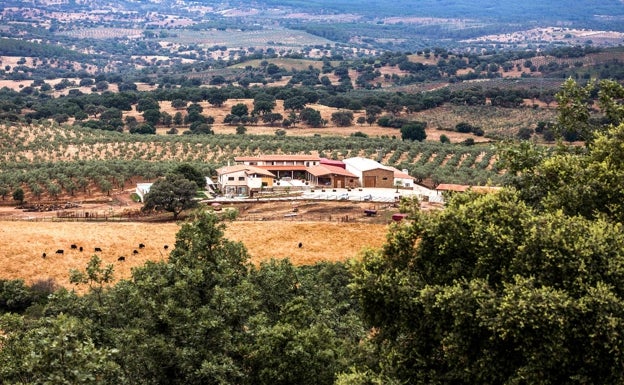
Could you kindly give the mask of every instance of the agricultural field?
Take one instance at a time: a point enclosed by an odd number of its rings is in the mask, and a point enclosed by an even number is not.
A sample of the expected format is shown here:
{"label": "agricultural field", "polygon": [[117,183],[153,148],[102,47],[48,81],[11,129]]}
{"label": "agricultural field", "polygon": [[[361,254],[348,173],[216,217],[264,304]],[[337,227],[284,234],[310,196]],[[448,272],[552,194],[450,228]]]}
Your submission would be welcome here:
{"label": "agricultural field", "polygon": [[[133,223],[0,221],[0,262],[3,267],[0,273],[0,279],[23,279],[30,283],[51,278],[56,284],[70,288],[69,269],[83,269],[93,253],[96,246],[103,250],[97,253],[105,264],[114,264],[116,279],[130,279],[132,267],[142,266],[145,262],[166,260],[175,243],[175,236],[181,225],[174,223]],[[345,261],[352,258],[357,258],[365,248],[379,248],[384,242],[388,226],[381,224],[310,222],[245,222],[228,222],[226,233],[228,239],[242,242],[250,254],[250,261],[255,264],[274,258],[278,259],[289,258],[294,265],[311,264],[321,261]],[[83,252],[70,248],[71,243],[84,248]],[[125,256],[125,262],[118,261],[119,256]],[[63,254],[57,254],[56,250],[63,250]],[[138,248],[141,243],[145,244],[145,248]]]}
{"label": "agricultural field", "polygon": [[263,30],[245,31],[230,30],[224,31],[219,30],[199,31],[182,30],[177,32],[175,36],[161,40],[161,44],[166,45],[170,43],[175,47],[181,45],[195,44],[207,47],[226,45],[233,48],[238,47],[249,47],[266,48],[271,47],[275,48],[279,47],[285,49],[302,48],[306,46],[322,45],[331,44],[331,41],[300,31],[284,29],[285,28],[268,28]]}

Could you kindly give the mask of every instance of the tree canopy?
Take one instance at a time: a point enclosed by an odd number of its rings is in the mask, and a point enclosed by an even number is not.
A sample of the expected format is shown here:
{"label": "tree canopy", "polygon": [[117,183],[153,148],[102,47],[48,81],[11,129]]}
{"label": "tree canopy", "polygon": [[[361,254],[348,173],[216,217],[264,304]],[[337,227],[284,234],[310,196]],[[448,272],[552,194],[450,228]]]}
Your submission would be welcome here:
{"label": "tree canopy", "polygon": [[183,175],[179,173],[168,174],[168,175],[154,183],[145,197],[144,210],[154,210],[158,211],[162,210],[171,212],[175,220],[183,210],[186,210],[197,206],[197,202],[194,198],[198,187],[195,181],[189,180]]}

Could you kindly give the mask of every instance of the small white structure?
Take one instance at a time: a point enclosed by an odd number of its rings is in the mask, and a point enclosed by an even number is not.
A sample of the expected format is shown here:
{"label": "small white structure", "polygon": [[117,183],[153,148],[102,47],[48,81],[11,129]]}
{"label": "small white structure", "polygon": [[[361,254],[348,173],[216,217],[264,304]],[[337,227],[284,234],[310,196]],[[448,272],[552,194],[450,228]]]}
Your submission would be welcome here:
{"label": "small white structure", "polygon": [[135,190],[135,191],[141,202],[144,202],[145,195],[149,192],[153,183],[137,183]]}
{"label": "small white structure", "polygon": [[397,186],[407,188],[412,188],[414,185],[414,180],[415,178],[410,176],[407,169],[400,170],[393,167],[389,167],[394,171],[394,186]]}

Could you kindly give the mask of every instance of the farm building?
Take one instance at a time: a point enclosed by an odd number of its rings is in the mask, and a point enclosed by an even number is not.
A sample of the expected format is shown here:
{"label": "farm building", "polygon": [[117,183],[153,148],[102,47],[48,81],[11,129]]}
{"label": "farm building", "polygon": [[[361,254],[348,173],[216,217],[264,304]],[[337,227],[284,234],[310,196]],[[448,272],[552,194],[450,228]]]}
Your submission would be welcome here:
{"label": "farm building", "polygon": [[330,165],[323,164],[308,168],[308,179],[311,184],[318,186],[325,186],[334,188],[357,187],[359,183],[357,176],[343,168]]}
{"label": "farm building", "polygon": [[358,157],[344,159],[346,170],[357,176],[362,187],[393,188],[394,186],[394,170],[375,161],[370,159]]}
{"label": "farm building", "polygon": [[223,194],[228,195],[234,195],[245,196],[250,195],[252,191],[259,190],[263,187],[272,187],[275,176],[274,174],[264,169],[258,167],[245,165],[236,165],[223,167],[216,170],[218,175],[218,185]]}
{"label": "farm building", "polygon": [[397,169],[393,167],[387,167],[393,170],[394,174],[394,178],[393,183],[394,186],[398,186],[406,188],[412,188],[414,185],[414,180],[415,178],[409,175],[407,169],[401,170]]}
{"label": "farm building", "polygon": [[135,190],[135,192],[139,198],[140,202],[144,202],[145,194],[149,193],[150,189],[153,184],[154,183],[137,183]]}
{"label": "farm building", "polygon": [[320,157],[313,155],[264,155],[255,157],[234,157],[235,162],[240,165],[253,166],[267,170],[274,174],[276,179],[298,179],[302,180],[306,178],[307,168],[319,165],[320,161]]}

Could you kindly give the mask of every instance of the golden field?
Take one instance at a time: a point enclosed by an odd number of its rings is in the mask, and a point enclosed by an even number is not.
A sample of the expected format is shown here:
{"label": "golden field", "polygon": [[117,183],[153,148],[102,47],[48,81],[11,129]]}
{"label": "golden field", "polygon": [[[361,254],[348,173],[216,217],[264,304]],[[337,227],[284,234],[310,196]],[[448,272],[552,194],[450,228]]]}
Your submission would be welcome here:
{"label": "golden field", "polygon": [[[115,264],[115,279],[126,279],[131,277],[131,269],[150,261],[166,260],[174,245],[176,234],[181,225],[174,223],[133,223],[0,221],[0,279],[23,279],[28,283],[51,278],[59,285],[69,287],[69,269],[83,269],[97,246],[103,250],[97,253],[105,264]],[[262,260],[289,258],[295,264],[311,264],[321,261],[342,261],[359,256],[364,248],[379,248],[385,242],[388,226],[379,224],[316,222],[290,222],[286,221],[244,222],[227,223],[226,238],[244,243],[249,253],[252,264],[259,264]],[[73,244],[83,247],[84,251],[69,248]],[[118,262],[118,257],[124,255],[126,262]],[[59,249],[64,251],[63,255],[54,253]],[[145,244],[145,248],[139,249],[139,243]],[[132,254],[135,249],[139,254]],[[166,251],[164,245],[170,246]],[[301,241],[302,247],[297,247]]]}

